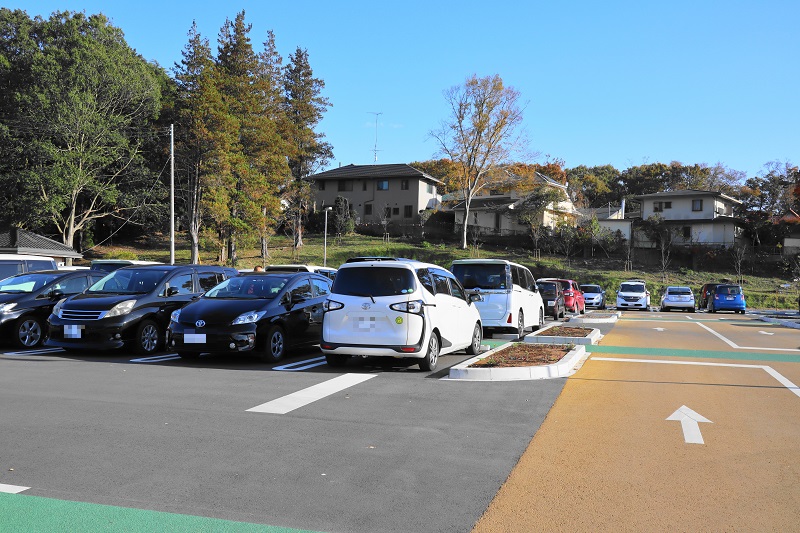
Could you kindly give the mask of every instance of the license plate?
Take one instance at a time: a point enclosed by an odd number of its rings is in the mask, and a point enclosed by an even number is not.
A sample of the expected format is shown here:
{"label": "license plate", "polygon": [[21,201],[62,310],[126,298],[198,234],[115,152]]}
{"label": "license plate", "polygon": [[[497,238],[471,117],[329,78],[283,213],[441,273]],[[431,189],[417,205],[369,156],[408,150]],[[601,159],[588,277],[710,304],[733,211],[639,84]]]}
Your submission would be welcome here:
{"label": "license plate", "polygon": [[195,344],[206,343],[206,334],[198,334],[194,333],[190,334],[184,334],[184,344]]}
{"label": "license plate", "polygon": [[64,338],[79,339],[81,338],[81,330],[86,326],[82,325],[64,325]]}
{"label": "license plate", "polygon": [[552,301],[548,301],[547,304],[548,307],[550,307],[554,306],[555,303]]}
{"label": "license plate", "polygon": [[726,299],[730,301],[731,301],[735,299],[735,297],[731,296],[726,297]]}

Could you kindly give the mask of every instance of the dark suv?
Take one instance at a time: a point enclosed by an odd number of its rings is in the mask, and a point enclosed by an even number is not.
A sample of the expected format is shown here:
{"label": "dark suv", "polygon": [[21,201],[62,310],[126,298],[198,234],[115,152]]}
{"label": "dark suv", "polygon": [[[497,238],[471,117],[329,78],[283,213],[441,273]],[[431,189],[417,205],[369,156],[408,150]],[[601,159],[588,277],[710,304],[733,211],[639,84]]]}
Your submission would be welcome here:
{"label": "dark suv", "polygon": [[83,293],[61,300],[54,308],[49,318],[49,337],[44,344],[69,350],[86,349],[115,349],[129,343],[140,354],[152,354],[163,346],[164,334],[172,313],[229,277],[223,267],[208,265],[153,265],[124,267],[110,273],[90,287]]}
{"label": "dark suv", "polygon": [[566,310],[564,295],[561,283],[555,280],[541,280],[537,282],[546,310],[546,314],[556,320],[560,318],[564,318]]}
{"label": "dark suv", "polygon": [[708,307],[709,294],[718,286],[722,284],[719,283],[708,283],[704,284],[698,292],[698,296],[697,300],[698,304],[698,309],[704,309]]}

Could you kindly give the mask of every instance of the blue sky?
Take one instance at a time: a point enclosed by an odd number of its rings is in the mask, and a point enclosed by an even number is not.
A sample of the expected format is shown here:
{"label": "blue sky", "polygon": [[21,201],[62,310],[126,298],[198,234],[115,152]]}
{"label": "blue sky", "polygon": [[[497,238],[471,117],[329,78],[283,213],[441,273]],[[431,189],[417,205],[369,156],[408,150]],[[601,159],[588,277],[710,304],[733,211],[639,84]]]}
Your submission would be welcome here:
{"label": "blue sky", "polygon": [[377,163],[403,163],[434,158],[438,148],[428,133],[449,116],[443,91],[462,82],[470,75],[497,75],[520,92],[526,104],[524,128],[539,160],[562,158],[568,167],[610,164],[621,170],[636,165],[658,162],[721,164],[755,177],[769,161],[800,163],[800,42],[797,38],[800,4],[797,0],[749,2],[730,1],[604,2],[409,1],[390,3],[359,1],[322,2],[220,1],[6,1],[4,6],[47,17],[54,9],[105,13],[143,57],[170,69],[181,57],[193,19],[202,34],[214,44],[224,21],[245,9],[255,49],[260,50],[268,30],[273,30],[284,62],[298,47],[307,49],[314,74],[326,82],[324,93],[333,104],[319,127],[335,150],[331,166],[373,163],[377,129]]}

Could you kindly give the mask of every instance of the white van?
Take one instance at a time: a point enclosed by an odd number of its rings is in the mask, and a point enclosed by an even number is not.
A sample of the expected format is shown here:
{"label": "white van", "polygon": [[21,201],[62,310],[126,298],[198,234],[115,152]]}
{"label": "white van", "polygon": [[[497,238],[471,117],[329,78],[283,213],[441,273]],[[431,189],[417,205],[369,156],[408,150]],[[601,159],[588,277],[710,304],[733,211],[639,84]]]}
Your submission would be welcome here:
{"label": "white van", "polygon": [[53,257],[29,255],[17,254],[0,254],[0,279],[4,279],[10,276],[18,274],[41,270],[57,270],[57,263]]}
{"label": "white van", "polygon": [[493,331],[515,333],[521,338],[529,327],[534,331],[544,325],[545,307],[534,277],[527,267],[502,259],[463,259],[453,261],[450,269],[468,293],[477,293],[483,297],[482,301],[477,301],[476,306],[480,313],[484,330],[487,334]]}

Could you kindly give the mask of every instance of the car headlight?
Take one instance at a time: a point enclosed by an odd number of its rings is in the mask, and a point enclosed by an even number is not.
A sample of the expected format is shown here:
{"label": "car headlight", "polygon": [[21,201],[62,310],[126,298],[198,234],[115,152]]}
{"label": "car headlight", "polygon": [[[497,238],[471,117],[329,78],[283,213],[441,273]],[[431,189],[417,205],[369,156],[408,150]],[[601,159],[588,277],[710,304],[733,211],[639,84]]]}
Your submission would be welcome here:
{"label": "car headlight", "polygon": [[17,303],[7,303],[5,304],[0,304],[0,314],[2,314],[6,313],[10,311],[15,307],[16,307]]}
{"label": "car headlight", "polygon": [[174,311],[173,311],[170,316],[171,323],[172,322],[178,323],[181,310],[179,309]]}
{"label": "car headlight", "polygon": [[254,323],[261,319],[266,313],[266,311],[248,311],[234,319],[231,325],[238,325],[243,324]]}
{"label": "car headlight", "polygon": [[105,317],[112,317],[125,315],[130,313],[135,305],[137,300],[126,300],[114,306],[108,313]]}
{"label": "car headlight", "polygon": [[63,298],[55,305],[51,313],[61,318],[61,310],[67,298]]}

